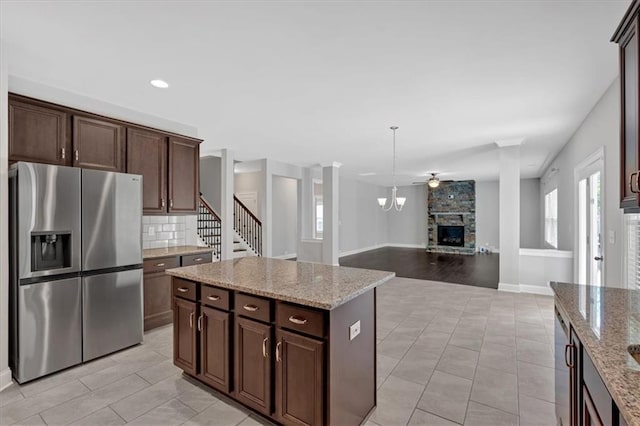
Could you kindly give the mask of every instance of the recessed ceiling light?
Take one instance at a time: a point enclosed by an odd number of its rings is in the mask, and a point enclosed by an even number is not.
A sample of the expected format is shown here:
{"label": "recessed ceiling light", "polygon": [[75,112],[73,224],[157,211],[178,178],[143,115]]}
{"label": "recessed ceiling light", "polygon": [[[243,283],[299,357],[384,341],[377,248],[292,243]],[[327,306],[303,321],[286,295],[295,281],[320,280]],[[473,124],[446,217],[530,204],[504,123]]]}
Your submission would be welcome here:
{"label": "recessed ceiling light", "polygon": [[359,173],[359,176],[372,176],[377,174],[373,172],[366,172],[364,173]]}
{"label": "recessed ceiling light", "polygon": [[150,81],[150,84],[158,88],[168,88],[169,86],[169,85],[166,81],[159,79],[155,79]]}

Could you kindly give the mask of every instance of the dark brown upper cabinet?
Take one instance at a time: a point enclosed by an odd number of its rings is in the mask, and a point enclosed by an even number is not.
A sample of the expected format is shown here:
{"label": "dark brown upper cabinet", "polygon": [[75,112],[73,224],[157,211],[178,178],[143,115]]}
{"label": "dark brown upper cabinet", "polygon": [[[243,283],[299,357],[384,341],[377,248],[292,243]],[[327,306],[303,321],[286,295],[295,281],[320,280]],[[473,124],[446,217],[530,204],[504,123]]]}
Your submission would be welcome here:
{"label": "dark brown upper cabinet", "polygon": [[73,118],[73,165],[77,167],[95,169],[112,172],[125,172],[125,127],[121,125],[101,120],[75,115]]}
{"label": "dark brown upper cabinet", "polygon": [[127,128],[127,172],[143,175],[143,209],[145,214],[163,214],[167,212],[168,199],[167,194],[167,137],[162,134],[135,128]]}
{"label": "dark brown upper cabinet", "polygon": [[620,81],[621,91],[620,162],[620,206],[627,213],[640,212],[640,133],[638,127],[640,120],[640,76],[639,72],[640,44],[638,38],[640,1],[634,0],[617,29],[611,40],[619,44]]}
{"label": "dark brown upper cabinet", "polygon": [[199,142],[173,137],[169,137],[169,200],[168,213],[196,213],[199,202]]}
{"label": "dark brown upper cabinet", "polygon": [[9,160],[13,162],[22,161],[62,165],[71,165],[71,149],[67,133],[68,115],[63,111],[20,101],[10,96],[9,101]]}

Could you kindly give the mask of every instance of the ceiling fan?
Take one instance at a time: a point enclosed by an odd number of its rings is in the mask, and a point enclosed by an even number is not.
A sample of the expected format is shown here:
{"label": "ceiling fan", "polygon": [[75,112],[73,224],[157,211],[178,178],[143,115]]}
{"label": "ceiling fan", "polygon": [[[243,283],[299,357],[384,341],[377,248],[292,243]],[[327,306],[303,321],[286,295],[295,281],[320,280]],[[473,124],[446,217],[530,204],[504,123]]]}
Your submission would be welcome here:
{"label": "ceiling fan", "polygon": [[436,188],[438,187],[440,183],[440,179],[437,177],[438,173],[437,172],[433,172],[429,174],[431,175],[426,181],[416,182],[412,182],[412,184],[426,184],[431,188]]}

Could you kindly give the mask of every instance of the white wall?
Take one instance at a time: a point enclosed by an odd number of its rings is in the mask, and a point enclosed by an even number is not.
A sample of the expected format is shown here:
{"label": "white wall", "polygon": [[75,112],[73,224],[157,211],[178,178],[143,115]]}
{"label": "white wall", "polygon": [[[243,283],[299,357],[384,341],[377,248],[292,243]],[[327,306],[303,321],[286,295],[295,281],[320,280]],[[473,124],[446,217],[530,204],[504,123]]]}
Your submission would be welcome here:
{"label": "white wall", "polygon": [[200,158],[199,172],[200,174],[200,190],[203,194],[204,198],[208,201],[216,212],[220,215],[221,213],[222,169],[221,159],[219,157],[209,156]]}
{"label": "white wall", "polygon": [[7,386],[11,383],[11,374],[8,364],[8,319],[8,289],[9,285],[8,268],[8,226],[8,104],[7,94],[8,82],[8,71],[5,42],[0,38],[0,390]]}
{"label": "white wall", "polygon": [[[499,186],[498,181],[481,181],[476,183],[476,244],[478,248],[487,244],[494,250],[499,249]],[[542,207],[540,195],[540,179],[521,179],[520,184],[520,248],[541,248],[542,234]]]}
{"label": "white wall", "polygon": [[263,185],[263,176],[262,172],[251,172],[249,173],[236,173],[234,177],[234,192],[235,194],[247,192],[255,192],[257,195],[257,202],[258,210],[252,212],[258,219],[263,220],[263,215],[260,208],[264,197]]}
{"label": "white wall", "polygon": [[[574,168],[582,161],[602,147],[605,153],[604,196],[605,241],[604,250],[605,285],[619,288],[624,285],[622,276],[623,264],[623,214],[619,207],[619,113],[619,79],[616,79],[603,95],[561,151],[549,165],[544,175],[554,168],[559,170],[549,179],[543,179],[541,193],[549,190],[557,184],[558,190],[558,241],[560,250],[570,250],[575,252],[576,222],[574,200],[576,190],[574,180]],[[609,240],[609,232],[614,232],[616,237],[612,244]]]}
{"label": "white wall", "polygon": [[[388,244],[402,246],[402,245],[426,247],[427,235],[427,185],[422,184],[398,187],[398,196],[406,197],[407,199],[402,211],[398,212],[393,209],[387,213],[387,236],[386,240]],[[387,189],[388,194],[386,196],[389,200],[391,189]]]}
{"label": "white wall", "polygon": [[498,181],[482,181],[476,183],[476,246],[478,249],[482,246],[488,246],[491,250],[495,250],[499,249],[499,186]]}
{"label": "white wall", "polygon": [[272,256],[277,257],[296,253],[298,239],[297,235],[298,229],[298,204],[297,196],[298,191],[297,187],[298,183],[296,179],[274,176],[272,181],[273,189],[272,193],[273,201],[273,235]]}
{"label": "white wall", "polygon": [[339,181],[340,188],[339,195],[339,249],[341,253],[387,243],[387,219],[388,213],[383,212],[378,205],[377,197],[389,197],[392,190],[363,182],[347,177],[341,177]]}

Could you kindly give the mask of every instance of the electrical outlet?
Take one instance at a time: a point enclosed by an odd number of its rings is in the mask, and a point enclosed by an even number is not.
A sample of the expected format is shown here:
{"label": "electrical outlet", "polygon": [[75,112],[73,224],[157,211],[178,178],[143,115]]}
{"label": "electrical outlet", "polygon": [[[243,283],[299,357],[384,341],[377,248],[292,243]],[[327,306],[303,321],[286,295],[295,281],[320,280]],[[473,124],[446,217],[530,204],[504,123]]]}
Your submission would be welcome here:
{"label": "electrical outlet", "polygon": [[351,325],[349,329],[349,335],[350,341],[357,337],[360,333],[360,322],[358,319],[358,321]]}
{"label": "electrical outlet", "polygon": [[149,226],[148,229],[148,236],[155,236],[155,227]]}

